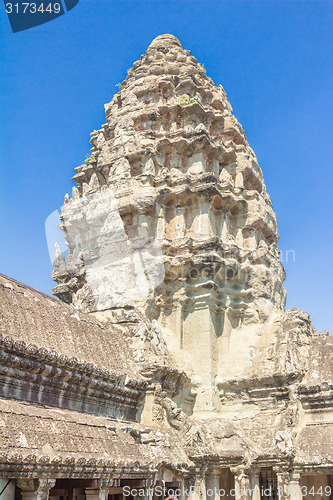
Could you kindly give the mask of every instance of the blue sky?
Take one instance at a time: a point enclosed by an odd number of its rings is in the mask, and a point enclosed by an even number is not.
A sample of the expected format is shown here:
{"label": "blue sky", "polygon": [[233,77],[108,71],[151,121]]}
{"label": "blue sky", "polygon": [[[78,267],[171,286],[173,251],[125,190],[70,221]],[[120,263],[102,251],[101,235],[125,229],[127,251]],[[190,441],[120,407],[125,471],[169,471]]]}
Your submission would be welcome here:
{"label": "blue sky", "polygon": [[45,218],[62,205],[64,194],[71,191],[74,167],[82,163],[90,149],[89,134],[105,122],[104,103],[110,101],[117,89],[116,84],[125,78],[127,70],[145,51],[153,38],[162,33],[173,33],[205,67],[216,84],[222,84],[259,160],[278,220],[282,257],[287,273],[288,308],[298,307],[310,313],[317,330],[333,329],[332,204],[332,151],[333,1],[263,0],[184,0],[180,1],[156,0],[80,0],[79,4],[69,13],[51,22],[13,35],[2,2],[0,6],[1,114],[1,162],[0,207],[2,234],[0,249],[0,272],[50,294],[53,284],[44,228]]}

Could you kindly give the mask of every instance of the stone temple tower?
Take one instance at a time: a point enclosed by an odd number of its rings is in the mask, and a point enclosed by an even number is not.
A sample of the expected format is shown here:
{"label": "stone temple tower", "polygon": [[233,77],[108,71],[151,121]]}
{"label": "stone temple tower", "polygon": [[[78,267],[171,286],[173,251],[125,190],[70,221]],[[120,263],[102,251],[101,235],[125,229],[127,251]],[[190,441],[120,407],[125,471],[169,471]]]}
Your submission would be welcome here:
{"label": "stone temple tower", "polygon": [[[135,310],[154,325],[178,363],[190,375],[196,395],[195,411],[203,416],[226,407],[226,388],[251,368],[254,355],[264,331],[274,328],[285,307],[284,270],[279,258],[277,223],[256,157],[249,145],[242,127],[232,113],[232,108],[221,85],[217,87],[194,57],[172,34],[157,37],[129,71],[118,92],[106,106],[106,124],[91,134],[91,157],[76,169],[72,199],[66,195],[61,217],[61,225],[69,250],[66,259],[57,251],[54,267],[55,295],[85,312],[89,312],[103,320],[112,320]],[[238,410],[236,403],[230,410]]]}

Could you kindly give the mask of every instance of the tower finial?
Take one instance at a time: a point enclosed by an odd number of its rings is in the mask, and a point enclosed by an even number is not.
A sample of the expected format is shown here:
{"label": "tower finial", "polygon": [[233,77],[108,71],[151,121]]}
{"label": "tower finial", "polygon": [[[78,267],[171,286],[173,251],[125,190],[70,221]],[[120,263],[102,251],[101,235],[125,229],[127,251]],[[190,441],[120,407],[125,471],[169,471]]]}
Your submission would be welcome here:
{"label": "tower finial", "polygon": [[173,45],[182,48],[181,42],[178,39],[178,38],[173,35],[169,34],[163,34],[158,36],[153,40],[149,46],[149,48],[155,47],[153,48],[155,48],[159,46],[164,47],[169,46],[169,47]]}

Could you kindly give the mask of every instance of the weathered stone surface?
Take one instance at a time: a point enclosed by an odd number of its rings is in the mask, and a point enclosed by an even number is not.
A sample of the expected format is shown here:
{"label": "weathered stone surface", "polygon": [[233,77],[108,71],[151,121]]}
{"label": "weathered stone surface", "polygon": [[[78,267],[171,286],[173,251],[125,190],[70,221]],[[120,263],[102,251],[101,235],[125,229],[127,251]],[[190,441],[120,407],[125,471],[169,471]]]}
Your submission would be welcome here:
{"label": "weathered stone surface", "polygon": [[[7,429],[0,442],[2,452],[6,457],[6,462],[23,466],[31,464],[44,471],[61,471],[65,476],[75,474],[75,468],[81,469],[84,476],[92,477],[94,469],[98,469],[101,476],[125,469],[135,477],[141,476],[157,466],[162,459],[177,468],[191,467],[191,463],[184,452],[174,431],[166,429],[159,432],[132,422],[130,428],[126,422],[116,422],[106,418],[66,410],[54,411],[51,407],[39,408],[18,402],[1,400],[0,405],[0,422]],[[5,469],[4,462],[0,463],[0,473]],[[135,436],[144,436],[141,440]]]}
{"label": "weathered stone surface", "polygon": [[[75,176],[82,198],[75,197],[63,206],[61,220],[70,253],[69,266],[57,258],[53,277],[60,283],[53,292],[83,311],[99,313],[131,305],[138,307],[148,319],[157,321],[162,334],[179,363],[195,376],[198,387],[197,407],[202,410],[220,406],[213,380],[222,376],[228,349],[249,351],[249,343],[253,341],[254,325],[261,325],[285,306],[285,292],[283,286],[284,272],[276,245],[278,238],[275,216],[265,187],[261,170],[221,86],[217,88],[193,57],[170,34],[156,39],[133,68],[106,109],[107,123],[98,131],[92,132],[92,157],[78,168],[79,176]],[[236,337],[243,339],[237,344]]]}
{"label": "weathered stone surface", "polygon": [[0,274],[0,332],[3,337],[11,337],[12,342],[22,342],[26,350],[31,353],[40,351],[40,359],[45,358],[58,364],[62,361],[63,365],[75,366],[92,364],[100,369],[121,375],[126,374],[130,377],[136,373],[136,368],[126,343],[124,342],[122,332],[114,325],[99,322],[91,315],[86,315],[67,305],[29,287]]}
{"label": "weathered stone surface", "polygon": [[[205,419],[224,414],[240,426],[245,439],[252,439],[258,454],[290,457],[295,456],[297,445],[295,439],[304,424],[299,412],[302,405],[311,407],[306,388],[309,370],[314,373],[313,362],[309,365],[310,352],[325,339],[314,331],[308,315],[298,310],[285,311],[284,270],[279,259],[277,224],[260,167],[222,87],[216,87],[197,62],[173,35],[162,35],[154,40],[144,55],[133,66],[111,102],[105,106],[107,123],[91,134],[92,160],[78,168],[79,176],[75,176],[81,197],[64,205],[62,213],[63,228],[72,257],[79,260],[79,271],[64,273],[62,261],[56,264],[54,274],[60,283],[54,292],[62,296],[62,286],[68,286],[66,299],[82,310],[93,313],[102,320],[126,305],[134,305],[157,328],[160,350],[165,343],[177,363],[191,378],[195,416]],[[142,351],[144,326],[139,323],[134,334],[137,350],[136,359],[142,361],[145,356]],[[172,419],[172,425],[188,427],[186,414],[180,413]],[[161,403],[168,415],[178,411],[172,401]],[[93,188],[85,192],[83,182],[91,186],[94,174]],[[71,284],[73,279],[77,280],[75,290]]]}
{"label": "weathered stone surface", "polygon": [[[198,492],[189,494],[189,500],[205,498],[207,485],[226,488],[225,499],[260,500],[262,487],[273,489],[264,497],[292,500],[301,498],[301,488],[317,487],[315,500],[321,499],[320,488],[333,488],[333,344],[326,332],[316,333],[309,315],[297,309],[285,311],[284,269],[279,259],[277,223],[260,167],[222,87],[216,87],[203,68],[173,35],[160,35],[133,66],[113,99],[105,107],[107,123],[91,134],[92,156],[76,169],[72,200],[66,194],[60,222],[70,252],[66,261],[57,247],[53,275],[58,284],[53,291],[66,305],[7,278],[0,277],[1,317],[1,417],[11,437],[0,469],[16,478],[29,469],[25,477],[91,477],[117,481],[128,476],[146,481],[197,486]],[[107,487],[102,483],[88,494],[102,500],[106,499]],[[217,500],[223,494],[214,492],[206,498]],[[13,429],[16,415],[20,429]]]}

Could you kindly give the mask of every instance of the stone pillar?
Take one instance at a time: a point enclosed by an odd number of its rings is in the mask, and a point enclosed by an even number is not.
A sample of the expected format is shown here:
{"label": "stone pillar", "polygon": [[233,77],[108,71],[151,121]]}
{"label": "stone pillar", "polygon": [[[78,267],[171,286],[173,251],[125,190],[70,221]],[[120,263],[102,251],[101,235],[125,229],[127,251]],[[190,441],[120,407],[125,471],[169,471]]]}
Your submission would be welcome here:
{"label": "stone pillar", "polygon": [[179,487],[180,491],[180,495],[178,497],[179,500],[186,500],[184,493],[186,487],[185,482],[185,478],[181,478]]}
{"label": "stone pillar", "polygon": [[206,239],[212,236],[213,234],[210,221],[209,216],[210,203],[203,199],[199,200],[199,207],[198,214],[195,220],[196,228],[194,234],[195,239]]}
{"label": "stone pillar", "polygon": [[232,468],[231,471],[234,475],[234,494],[235,500],[243,500],[241,496],[241,491],[240,493],[241,487],[240,482],[239,473],[234,470],[237,468]]}
{"label": "stone pillar", "polygon": [[207,499],[212,500],[220,500],[219,489],[220,491],[220,470],[216,468],[214,468],[208,473],[207,480]]}
{"label": "stone pillar", "polygon": [[303,500],[302,492],[300,486],[300,473],[293,471],[292,472],[290,478],[289,492],[289,496],[290,500]]}
{"label": "stone pillar", "polygon": [[244,183],[243,176],[242,172],[237,172],[235,178],[235,188],[245,189],[244,188]]}
{"label": "stone pillar", "polygon": [[189,478],[189,491],[188,500],[202,500],[206,499],[205,477],[200,475],[196,475]]}
{"label": "stone pillar", "polygon": [[247,500],[251,500],[251,493],[250,480],[248,472],[244,468],[240,476],[241,490],[241,495],[242,499]]}
{"label": "stone pillar", "polygon": [[250,495],[250,483],[249,476],[246,469],[241,466],[233,467],[229,470],[234,474],[235,486],[235,500],[251,500]]}
{"label": "stone pillar", "polygon": [[106,500],[108,499],[109,487],[113,486],[113,481],[111,480],[101,480],[99,488],[85,488],[86,500]]}
{"label": "stone pillar", "polygon": [[18,479],[16,484],[21,490],[22,500],[49,500],[49,491],[55,486],[56,480],[54,479]]}
{"label": "stone pillar", "polygon": [[147,478],[145,488],[147,492],[146,498],[148,499],[146,500],[152,500],[154,497],[154,492],[157,483],[156,474],[153,474]]}
{"label": "stone pillar", "polygon": [[183,238],[185,235],[185,231],[186,231],[184,214],[185,212],[185,207],[179,205],[175,207],[175,217],[174,224],[175,238]]}
{"label": "stone pillar", "polygon": [[228,242],[229,230],[228,216],[227,214],[229,213],[229,209],[225,208],[223,209],[222,209],[221,228],[220,237],[223,242],[226,243]]}
{"label": "stone pillar", "polygon": [[207,496],[206,491],[207,490],[206,485],[206,476],[207,475],[203,474],[199,477],[199,496],[200,500],[206,500]]}
{"label": "stone pillar", "polygon": [[275,470],[277,478],[277,490],[278,500],[288,500],[289,498],[290,480],[290,476],[288,471],[280,468],[276,468],[273,470]]}
{"label": "stone pillar", "polygon": [[145,397],[141,411],[141,415],[140,422],[142,424],[148,425],[152,425],[153,421],[153,409],[155,397],[155,388],[156,387],[152,386],[147,388],[145,395]]}
{"label": "stone pillar", "polygon": [[260,468],[255,468],[252,470],[251,477],[251,488],[253,491],[251,500],[261,500],[260,483]]}
{"label": "stone pillar", "polygon": [[163,205],[158,205],[159,208],[157,208],[158,216],[156,230],[156,239],[159,240],[163,240],[165,237],[165,215]]}

